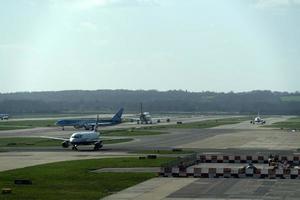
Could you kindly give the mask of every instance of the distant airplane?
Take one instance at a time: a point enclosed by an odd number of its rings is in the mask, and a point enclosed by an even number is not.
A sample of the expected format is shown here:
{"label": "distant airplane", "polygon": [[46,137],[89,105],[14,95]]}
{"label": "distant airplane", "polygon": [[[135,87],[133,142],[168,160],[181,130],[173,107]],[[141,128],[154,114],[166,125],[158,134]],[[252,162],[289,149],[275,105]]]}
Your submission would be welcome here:
{"label": "distant airplane", "polygon": [[[131,119],[131,121],[136,121],[138,125],[139,124],[151,124],[155,123],[152,121],[154,120],[151,116],[149,112],[143,112],[143,105],[141,102],[140,107],[140,111],[139,118],[137,119]],[[161,121],[162,120],[158,118],[154,119],[156,120],[156,123],[160,123]],[[166,122],[170,122],[170,119],[168,118],[167,117]]]}
{"label": "distant airplane", "polygon": [[264,124],[267,122],[265,120],[260,117],[259,112],[256,118],[255,116],[255,119],[250,121],[251,124]]}
{"label": "distant airplane", "polygon": [[[85,128],[85,130],[93,130],[96,124],[96,120],[94,119],[63,119],[65,120],[60,120],[55,123],[58,126],[62,127],[63,131],[65,126],[72,126],[77,129],[81,128]],[[122,108],[109,120],[99,120],[98,122],[98,126],[109,126],[118,124],[122,122],[122,116],[124,109]]]}
{"label": "distant airplane", "polygon": [[140,107],[140,112],[141,110],[139,118],[137,121],[137,124],[152,124],[153,122],[152,123],[152,118],[149,112],[143,112],[143,105],[141,102]]}
{"label": "distant airplane", "polygon": [[0,119],[3,120],[8,120],[9,119],[9,115],[7,114],[0,114]]}
{"label": "distant airplane", "polygon": [[71,144],[72,146],[72,150],[79,150],[76,148],[80,145],[94,145],[94,150],[98,150],[103,147],[102,141],[99,137],[100,135],[100,131],[98,134],[97,129],[98,125],[99,117],[97,116],[96,124],[93,131],[89,131],[77,132],[72,134],[69,139],[53,137],[44,137],[42,138],[46,138],[58,140],[62,140],[62,147],[64,148],[68,148]]}

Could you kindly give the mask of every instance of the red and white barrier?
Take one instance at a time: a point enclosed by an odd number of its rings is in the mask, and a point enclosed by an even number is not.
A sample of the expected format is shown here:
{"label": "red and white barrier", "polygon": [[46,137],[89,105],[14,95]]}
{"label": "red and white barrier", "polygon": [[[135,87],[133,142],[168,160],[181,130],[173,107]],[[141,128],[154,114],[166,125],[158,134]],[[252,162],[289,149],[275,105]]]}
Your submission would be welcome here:
{"label": "red and white barrier", "polygon": [[236,168],[193,168],[191,167],[183,171],[180,171],[179,168],[174,167],[173,169],[172,167],[172,173],[167,172],[162,169],[160,173],[161,176],[172,177],[190,177],[213,178],[256,178],[279,179],[300,179],[300,170],[298,169],[291,169],[287,170],[279,169],[255,169],[257,170],[252,169],[248,169],[244,170]]}

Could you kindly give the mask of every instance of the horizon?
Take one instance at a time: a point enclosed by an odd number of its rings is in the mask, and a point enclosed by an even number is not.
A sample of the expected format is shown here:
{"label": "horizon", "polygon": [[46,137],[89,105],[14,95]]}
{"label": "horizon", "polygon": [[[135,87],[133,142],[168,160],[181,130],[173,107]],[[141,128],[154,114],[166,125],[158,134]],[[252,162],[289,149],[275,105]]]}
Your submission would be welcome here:
{"label": "horizon", "polygon": [[234,0],[230,1],[220,0],[187,1],[177,0],[63,0],[2,0],[0,4],[0,71],[0,93],[9,93],[24,91],[96,90],[100,87],[111,89],[126,88],[130,90],[151,89],[166,91],[171,88],[192,91],[240,92],[258,90],[285,91],[289,92],[300,91],[299,75],[300,29],[299,23],[300,17],[300,2],[295,0]]}
{"label": "horizon", "polygon": [[210,91],[206,90],[202,91],[193,91],[181,89],[160,90],[154,89],[97,89],[93,90],[83,89],[72,89],[68,90],[59,90],[39,91],[25,91],[5,92],[0,92],[0,95],[10,94],[23,93],[39,93],[56,92],[60,92],[79,91],[93,92],[102,91],[126,91],[137,92],[141,91],[148,92],[152,91],[159,92],[171,92],[175,91],[179,92],[196,93],[221,93],[228,94],[232,93],[236,94],[241,93],[263,92],[279,93],[298,94],[300,93],[300,91],[293,91],[291,92],[287,91],[283,91],[263,90],[259,90],[239,91]]}

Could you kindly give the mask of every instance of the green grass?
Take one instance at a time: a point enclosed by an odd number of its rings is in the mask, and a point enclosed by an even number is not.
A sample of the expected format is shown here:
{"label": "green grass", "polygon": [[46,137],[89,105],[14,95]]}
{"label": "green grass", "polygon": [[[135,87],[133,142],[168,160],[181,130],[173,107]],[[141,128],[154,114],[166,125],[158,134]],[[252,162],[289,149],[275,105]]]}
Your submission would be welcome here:
{"label": "green grass", "polygon": [[146,129],[142,128],[140,129],[136,129],[132,128],[134,129],[120,130],[102,131],[101,132],[102,135],[109,136],[137,136],[150,135],[154,135],[165,134],[169,132],[162,132],[157,130],[155,131],[150,131]]}
{"label": "green grass", "polygon": [[1,121],[0,124],[0,130],[7,130],[24,129],[28,128],[43,127],[55,127],[55,122],[58,120],[23,120],[21,121]]}
{"label": "green grass", "polygon": [[12,137],[10,138],[0,138],[0,147],[23,147],[28,146],[33,147],[31,146],[38,147],[57,146],[59,146],[61,145],[61,141],[57,140],[42,138],[21,137]]}
{"label": "green grass", "polygon": [[294,117],[282,122],[273,123],[272,125],[266,126],[267,127],[281,128],[286,129],[300,129],[300,117]]}
{"label": "green grass", "polygon": [[198,122],[186,123],[173,125],[157,126],[153,128],[157,128],[159,129],[166,128],[180,128],[191,129],[189,128],[197,129],[217,127],[217,126],[231,124],[235,124],[248,120],[248,117],[240,117],[242,118],[237,117],[235,118],[229,118],[213,120],[207,120]]}
{"label": "green grass", "polygon": [[284,97],[280,97],[282,101],[287,102],[300,102],[300,96],[282,96]]}
{"label": "green grass", "polygon": [[[0,188],[7,187],[12,188],[12,194],[4,195],[0,194],[0,199],[9,200],[38,200],[55,200],[59,199],[66,200],[96,200],[124,189],[154,177],[157,175],[154,173],[92,173],[91,170],[103,168],[118,167],[156,167],[175,159],[171,158],[143,159],[139,160],[138,158],[110,158],[106,159],[99,159],[85,160],[61,162],[30,167],[2,172],[0,172]],[[34,183],[31,185],[13,185],[15,179],[30,179]]]}
{"label": "green grass", "polygon": [[[0,147],[44,147],[57,146],[61,146],[62,141],[44,138],[24,137],[12,137],[10,138],[0,138]],[[105,139],[103,140],[103,144],[112,144],[126,142],[133,140],[134,139],[129,138],[125,138],[123,139]]]}

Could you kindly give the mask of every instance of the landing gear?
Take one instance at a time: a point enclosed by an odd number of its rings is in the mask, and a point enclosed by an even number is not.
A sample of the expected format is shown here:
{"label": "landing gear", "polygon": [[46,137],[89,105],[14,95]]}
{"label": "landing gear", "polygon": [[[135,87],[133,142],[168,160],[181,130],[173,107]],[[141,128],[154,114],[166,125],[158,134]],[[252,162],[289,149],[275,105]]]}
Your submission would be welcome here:
{"label": "landing gear", "polygon": [[72,150],[74,150],[78,151],[77,146],[78,145],[74,145],[72,148]]}
{"label": "landing gear", "polygon": [[103,147],[102,142],[103,141],[98,141],[100,142],[96,142],[94,148],[95,152],[96,151]]}

